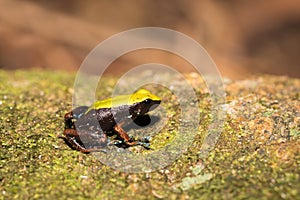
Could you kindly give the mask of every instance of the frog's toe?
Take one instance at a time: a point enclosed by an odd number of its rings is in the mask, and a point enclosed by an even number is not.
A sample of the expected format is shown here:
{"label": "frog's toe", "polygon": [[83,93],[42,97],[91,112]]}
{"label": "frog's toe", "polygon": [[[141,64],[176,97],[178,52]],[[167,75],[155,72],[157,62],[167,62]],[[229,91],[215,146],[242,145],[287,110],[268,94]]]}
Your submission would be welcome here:
{"label": "frog's toe", "polygon": [[119,140],[111,140],[113,141],[109,141],[108,144],[109,146],[114,145],[119,145],[123,143],[123,141]]}
{"label": "frog's toe", "polygon": [[149,143],[152,138],[151,136],[147,136],[143,138],[142,137],[142,141],[145,143]]}
{"label": "frog's toe", "polygon": [[129,136],[129,140],[135,141],[133,140],[135,140],[134,136],[130,135]]}
{"label": "frog's toe", "polygon": [[150,143],[145,143],[143,146],[146,148],[150,148]]}
{"label": "frog's toe", "polygon": [[122,141],[114,141],[114,145],[122,144],[124,142]]}
{"label": "frog's toe", "polygon": [[138,142],[138,145],[140,145],[148,149],[150,148],[150,143],[146,142]]}

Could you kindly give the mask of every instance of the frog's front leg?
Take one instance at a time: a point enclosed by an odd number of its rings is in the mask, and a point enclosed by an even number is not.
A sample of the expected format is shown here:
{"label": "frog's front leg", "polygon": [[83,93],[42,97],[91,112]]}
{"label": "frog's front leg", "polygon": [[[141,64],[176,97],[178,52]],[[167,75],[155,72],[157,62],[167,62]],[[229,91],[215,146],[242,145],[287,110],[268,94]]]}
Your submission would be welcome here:
{"label": "frog's front leg", "polygon": [[118,135],[125,143],[126,145],[131,146],[137,145],[137,141],[130,141],[131,139],[127,133],[122,129],[121,125],[118,125],[118,124],[114,126],[114,130]]}
{"label": "frog's front leg", "polygon": [[121,123],[121,124],[118,125],[118,124],[114,126],[114,130],[121,139],[123,140],[125,144],[129,146],[140,145],[146,147],[144,148],[149,148],[149,141],[143,141],[139,140],[137,141],[133,141],[133,139],[123,130],[121,126],[125,123]]}
{"label": "frog's front leg", "polygon": [[72,129],[65,129],[63,133],[65,136],[65,138],[70,145],[75,149],[81,151],[82,153],[99,152],[99,151],[106,152],[106,150],[102,148],[97,148],[89,149],[85,148],[80,139],[80,137],[77,131],[78,130]]}

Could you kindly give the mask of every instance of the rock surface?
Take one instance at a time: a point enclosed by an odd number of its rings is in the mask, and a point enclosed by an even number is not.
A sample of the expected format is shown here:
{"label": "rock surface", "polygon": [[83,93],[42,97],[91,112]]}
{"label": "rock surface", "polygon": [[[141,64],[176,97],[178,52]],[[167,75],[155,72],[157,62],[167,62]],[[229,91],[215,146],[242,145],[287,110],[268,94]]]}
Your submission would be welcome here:
{"label": "rock surface", "polygon": [[[199,99],[201,124],[192,145],[175,162],[161,170],[145,173],[128,173],[117,171],[103,164],[94,156],[90,154],[83,154],[71,149],[60,137],[64,127],[63,116],[70,109],[75,75],[61,72],[39,71],[0,71],[0,175],[0,187],[1,199],[52,199],[56,198],[121,199],[158,199],[162,198],[175,199],[292,199],[299,199],[300,191],[300,131],[299,127],[300,113],[300,80],[276,76],[261,76],[241,81],[225,80],[226,98],[226,103],[221,106],[227,112],[222,132],[216,144],[209,153],[207,157],[200,157],[201,142],[206,132],[211,118],[210,103],[210,96],[202,80],[194,75],[186,75],[187,79],[192,83]],[[150,142],[153,147],[149,152],[155,151],[178,131],[178,116],[173,96],[165,90],[159,89],[155,92],[165,100],[165,108],[170,111],[168,116],[170,120],[157,136]],[[105,77],[103,90],[99,91],[100,97],[108,97],[117,78]],[[133,148],[133,152],[147,153],[147,150]]]}

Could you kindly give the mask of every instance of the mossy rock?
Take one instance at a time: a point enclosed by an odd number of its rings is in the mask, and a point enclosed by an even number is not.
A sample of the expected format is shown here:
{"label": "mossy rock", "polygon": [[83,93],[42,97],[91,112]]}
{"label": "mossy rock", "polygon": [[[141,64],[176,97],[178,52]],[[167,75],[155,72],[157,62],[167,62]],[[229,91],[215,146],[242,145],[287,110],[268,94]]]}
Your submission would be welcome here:
{"label": "mossy rock", "polygon": [[[146,173],[128,173],[115,170],[103,164],[93,154],[84,154],[70,148],[61,137],[64,128],[63,115],[71,109],[74,74],[62,72],[38,71],[0,71],[0,175],[0,199],[153,199],[290,199],[299,199],[300,193],[300,133],[299,129],[300,109],[300,80],[286,77],[270,76],[260,76],[241,81],[225,80],[225,86],[227,95],[226,102],[222,107],[227,112],[222,132],[217,143],[206,157],[200,157],[201,143],[209,125],[210,119],[210,96],[203,81],[195,75],[186,75],[187,79],[193,83],[194,89],[200,101],[199,106],[201,122],[192,145],[170,165],[162,169]],[[173,96],[164,90],[155,91],[166,100],[165,105],[170,115],[170,119],[161,133],[155,136],[151,144],[154,148],[161,148],[177,133],[178,123],[177,104],[173,102]],[[98,95],[106,98],[117,80],[113,77],[104,77],[105,83]],[[132,149],[143,154],[145,149]]]}

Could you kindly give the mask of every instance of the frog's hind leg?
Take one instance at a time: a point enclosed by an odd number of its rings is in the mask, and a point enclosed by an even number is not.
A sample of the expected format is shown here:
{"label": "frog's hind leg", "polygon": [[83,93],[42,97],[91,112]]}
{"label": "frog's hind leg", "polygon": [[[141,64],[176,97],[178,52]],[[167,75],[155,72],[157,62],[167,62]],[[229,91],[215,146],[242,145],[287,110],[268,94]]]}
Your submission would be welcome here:
{"label": "frog's hind leg", "polygon": [[65,126],[66,129],[74,129],[74,121],[78,120],[88,109],[88,107],[86,106],[80,106],[65,114],[64,118]]}
{"label": "frog's hind leg", "polygon": [[77,131],[73,129],[65,129],[65,130],[63,134],[65,135],[65,139],[71,146],[73,148],[77,150],[82,152],[83,153],[100,152],[105,152],[107,151],[103,148],[93,148],[89,149],[85,148],[80,139],[79,135]]}

